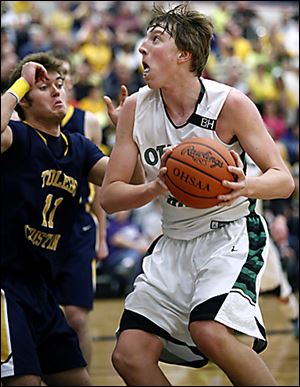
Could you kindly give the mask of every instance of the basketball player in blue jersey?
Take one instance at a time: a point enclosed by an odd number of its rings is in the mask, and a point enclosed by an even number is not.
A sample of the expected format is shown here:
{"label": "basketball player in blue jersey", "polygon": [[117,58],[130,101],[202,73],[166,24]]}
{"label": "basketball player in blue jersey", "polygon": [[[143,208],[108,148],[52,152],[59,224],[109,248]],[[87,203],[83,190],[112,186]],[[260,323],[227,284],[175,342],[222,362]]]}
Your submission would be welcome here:
{"label": "basketball player in blue jersey", "polygon": [[[75,330],[78,335],[80,346],[89,368],[91,363],[92,349],[92,344],[91,335],[89,330],[88,315],[93,307],[94,292],[95,288],[96,263],[95,259],[100,260],[105,259],[108,254],[108,248],[106,242],[106,215],[100,205],[100,187],[93,185],[87,181],[83,187],[79,212],[72,233],[71,240],[69,246],[69,253],[65,258],[62,271],[57,277],[55,281],[55,286],[57,290],[57,299],[64,308],[66,318],[70,326]],[[61,129],[73,133],[78,132],[90,139],[92,142],[100,148],[102,141],[102,130],[98,119],[95,114],[72,106],[68,103],[66,116],[62,119]],[[70,63],[65,56],[53,54],[61,61],[61,65],[63,69],[65,88],[67,95],[67,101],[71,96],[73,86]],[[80,288],[77,283],[81,284]]]}
{"label": "basketball player in blue jersey", "polygon": [[[1,118],[1,154],[2,162],[1,185],[2,189],[1,212],[1,343],[1,385],[26,386],[41,385],[41,379],[48,385],[91,385],[91,381],[86,369],[86,363],[80,349],[76,333],[67,323],[57,301],[53,287],[53,281],[61,271],[64,260],[69,251],[70,238],[79,208],[79,203],[86,180],[98,185],[102,182],[108,160],[94,143],[78,133],[61,132],[60,124],[66,113],[66,96],[60,62],[44,53],[30,55],[22,60],[12,74],[10,89],[1,98],[2,111]],[[22,121],[10,121],[14,108]]]}
{"label": "basketball player in blue jersey", "polygon": [[[202,77],[202,73],[207,61],[213,29],[210,19],[183,3],[169,10],[154,6],[152,18],[149,23],[146,36],[139,49],[142,56],[146,86],[127,98],[119,116],[116,139],[103,183],[101,201],[103,208],[109,213],[142,206],[159,196],[162,209],[162,234],[143,261],[143,272],[135,279],[134,290],[125,298],[125,309],[119,325],[117,343],[112,355],[113,365],[127,385],[171,385],[158,365],[159,361],[199,368],[212,360],[227,376],[233,385],[242,386],[276,385],[274,378],[258,353],[266,347],[265,329],[258,301],[258,290],[266,259],[267,230],[263,218],[255,212],[255,199],[288,198],[294,190],[294,182],[256,108],[249,98],[236,89]],[[190,137],[209,137],[224,144],[236,160],[236,167],[228,167],[236,176],[236,182],[222,182],[233,191],[218,197],[222,204],[206,209],[188,208],[170,195],[165,184],[166,160],[173,146]],[[139,153],[146,173],[146,183],[136,186],[128,183]],[[242,166],[246,151],[264,173],[258,177],[246,177]],[[254,338],[252,348],[235,337],[235,330]]]}

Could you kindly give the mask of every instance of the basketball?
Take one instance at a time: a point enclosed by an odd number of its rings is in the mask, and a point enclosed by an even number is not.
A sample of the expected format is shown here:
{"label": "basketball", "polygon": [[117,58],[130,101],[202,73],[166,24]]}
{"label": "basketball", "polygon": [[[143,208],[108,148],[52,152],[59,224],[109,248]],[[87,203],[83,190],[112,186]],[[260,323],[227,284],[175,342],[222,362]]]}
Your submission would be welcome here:
{"label": "basketball", "polygon": [[173,196],[178,200],[189,207],[202,209],[211,207],[219,203],[217,196],[221,194],[228,194],[231,190],[222,185],[222,180],[235,181],[234,175],[227,170],[228,165],[236,166],[234,159],[228,150],[220,143],[209,138],[190,138],[175,146],[166,163],[167,170],[166,179],[166,185]]}

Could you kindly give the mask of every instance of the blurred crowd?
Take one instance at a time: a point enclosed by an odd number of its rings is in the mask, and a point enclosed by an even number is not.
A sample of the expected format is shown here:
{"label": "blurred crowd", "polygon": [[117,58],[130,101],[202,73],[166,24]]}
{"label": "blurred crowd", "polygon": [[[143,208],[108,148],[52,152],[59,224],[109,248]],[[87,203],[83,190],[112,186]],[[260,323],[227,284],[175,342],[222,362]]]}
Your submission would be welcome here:
{"label": "blurred crowd", "polygon": [[[235,1],[213,2],[193,1],[195,7],[205,13],[201,7],[210,3],[209,12],[215,26],[215,34],[211,48],[211,54],[203,76],[234,86],[249,96],[257,106],[270,133],[278,145],[283,156],[295,179],[296,189],[293,195],[287,200],[273,200],[264,202],[262,206],[271,230],[277,216],[284,216],[288,230],[283,243],[289,247],[289,256],[285,258],[290,280],[294,290],[298,291],[299,249],[298,235],[299,223],[299,25],[298,2],[261,2]],[[109,154],[115,140],[115,130],[109,121],[103,99],[103,95],[109,95],[117,105],[119,99],[120,85],[125,84],[131,94],[144,84],[138,48],[145,33],[145,27],[149,19],[153,1],[132,2],[126,1],[1,1],[1,94],[6,90],[11,69],[25,56],[31,52],[50,51],[67,55],[71,63],[74,82],[72,104],[95,113],[99,120],[103,129],[103,150]],[[159,211],[154,203],[152,208],[145,210],[141,216],[133,217],[138,223],[138,219],[149,220],[149,224],[155,221],[149,218],[157,212],[159,219]],[[271,13],[277,6],[277,15],[276,19],[263,17],[261,11],[262,4]]]}

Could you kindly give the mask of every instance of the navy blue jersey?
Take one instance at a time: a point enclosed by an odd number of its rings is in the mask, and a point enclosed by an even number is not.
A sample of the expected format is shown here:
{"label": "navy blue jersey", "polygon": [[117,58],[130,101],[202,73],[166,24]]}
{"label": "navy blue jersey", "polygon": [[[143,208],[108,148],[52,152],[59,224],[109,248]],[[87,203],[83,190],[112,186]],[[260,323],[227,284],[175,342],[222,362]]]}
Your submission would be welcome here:
{"label": "navy blue jersey", "polygon": [[[80,133],[85,136],[85,130],[84,125],[86,112],[83,110],[69,105],[67,113],[62,122],[61,127],[63,131],[67,130],[70,133]],[[82,195],[80,202],[81,202],[81,211],[79,217],[79,221],[84,223],[86,221],[84,212],[86,211],[86,204],[91,202],[93,200],[92,195],[93,194],[90,189],[90,185],[87,181],[82,187],[81,191]]]}
{"label": "navy blue jersey", "polygon": [[33,128],[24,122],[10,121],[9,125],[13,133],[13,144],[1,157],[2,161],[1,186],[2,193],[1,198],[1,264],[3,269],[16,271],[43,273],[51,277],[60,272],[63,259],[69,248],[68,243],[76,215],[78,211],[82,185],[86,183],[88,174],[93,165],[105,155],[94,144],[79,133],[71,134],[66,131],[58,138],[47,135]]}
{"label": "navy blue jersey", "polygon": [[[75,305],[86,309],[91,310],[93,306],[94,292],[94,284],[95,280],[93,276],[92,266],[96,253],[96,225],[94,218],[90,212],[90,203],[92,203],[94,191],[93,186],[86,180],[82,185],[81,190],[80,207],[75,219],[71,237],[71,241],[68,247],[68,253],[65,257],[63,266],[61,271],[55,279],[53,286],[55,290],[57,299],[61,305]],[[66,130],[71,133],[80,133],[85,136],[85,111],[69,105],[66,115],[62,121],[61,125],[62,131]],[[78,287],[78,282],[83,285]]]}
{"label": "navy blue jersey", "polygon": [[62,121],[61,128],[70,132],[71,133],[79,132],[83,135],[85,135],[84,127],[85,115],[86,112],[84,110],[68,105],[68,110],[66,115]]}

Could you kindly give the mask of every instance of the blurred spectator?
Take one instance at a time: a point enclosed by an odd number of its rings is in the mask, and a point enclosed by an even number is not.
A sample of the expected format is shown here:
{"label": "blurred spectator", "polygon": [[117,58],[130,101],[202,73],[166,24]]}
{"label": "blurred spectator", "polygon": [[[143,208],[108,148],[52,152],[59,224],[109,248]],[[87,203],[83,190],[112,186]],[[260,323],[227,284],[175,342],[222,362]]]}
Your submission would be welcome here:
{"label": "blurred spectator", "polygon": [[276,87],[275,81],[273,76],[267,71],[265,63],[258,63],[257,67],[253,71],[249,76],[248,80],[249,92],[254,101],[261,106],[265,101],[276,101],[278,97],[278,93]]}
{"label": "blurred spectator", "polygon": [[149,241],[142,231],[132,219],[132,210],[125,210],[116,213],[108,219],[107,236],[107,242],[109,249],[109,255],[102,263],[100,270],[100,274],[109,274],[118,279],[120,286],[120,295],[128,294],[132,290],[134,280],[141,271],[142,258],[146,252],[150,243]]}
{"label": "blurred spectator", "polygon": [[82,55],[88,62],[91,66],[92,70],[98,73],[102,76],[106,76],[105,75],[108,70],[108,67],[112,59],[112,50],[110,44],[109,36],[105,30],[94,30],[94,26],[93,29],[89,35],[82,43],[80,48],[80,52]]}
{"label": "blurred spectator", "polygon": [[59,32],[60,33],[64,36],[66,36],[70,35],[74,21],[73,14],[70,9],[70,1],[58,1],[55,8],[53,10],[47,18],[47,22],[49,26],[51,26],[54,30]]}
{"label": "blurred spectator", "polygon": [[293,57],[295,56],[299,56],[299,14],[295,12],[291,11],[285,10],[282,15],[280,26],[280,30],[284,46],[289,54]]}
{"label": "blurred spectator", "polygon": [[2,28],[1,29],[1,93],[2,93],[7,90],[9,82],[9,77],[12,69],[16,66],[18,61],[18,57],[15,51],[14,46],[10,41],[8,38],[6,29]]}
{"label": "blurred spectator", "polygon": [[256,30],[256,22],[258,17],[257,13],[253,8],[250,2],[246,1],[237,1],[233,3],[235,8],[232,14],[232,18],[239,27],[240,27],[242,36],[246,39],[250,41],[256,40],[258,36]]}
{"label": "blurred spectator", "polygon": [[142,27],[141,22],[138,16],[131,11],[129,4],[123,1],[115,1],[109,10],[112,16],[110,24],[110,28],[115,32],[117,31],[128,32],[134,32],[138,33]]}
{"label": "blurred spectator", "polygon": [[45,27],[41,25],[37,24],[33,24],[30,28],[29,33],[29,40],[20,47],[19,52],[20,59],[21,59],[29,54],[34,53],[41,52],[45,52],[51,49],[52,47],[51,42],[48,38]]}
{"label": "blurred spectator", "polygon": [[292,325],[294,337],[299,339],[299,303],[295,294],[288,280],[288,279],[284,263],[284,257],[282,257],[279,249],[273,240],[271,234],[270,241],[269,252],[265,269],[262,278],[260,292],[262,294],[274,294],[277,298],[279,302],[280,308],[283,314]]}
{"label": "blurred spectator", "polygon": [[231,19],[231,20],[227,25],[226,29],[229,34],[231,38],[231,44],[233,48],[234,52],[235,55],[240,58],[242,62],[246,62],[248,56],[251,52],[252,50],[252,46],[249,40],[248,40],[242,36],[242,31],[238,24],[237,25],[233,19]]}
{"label": "blurred spectator", "polygon": [[155,200],[142,207],[138,208],[133,211],[133,219],[147,237],[147,239],[151,242],[153,241],[162,234],[161,223],[161,209],[160,204],[158,199]]}
{"label": "blurred spectator", "polygon": [[70,48],[71,44],[70,37],[68,34],[62,32],[51,27],[49,27],[48,32],[49,36],[51,40],[51,50],[54,51],[60,52],[64,52],[65,55],[69,55],[71,51]]}
{"label": "blurred spectator", "polygon": [[240,58],[236,54],[235,56],[234,50],[231,44],[231,40],[225,35],[219,39],[219,49],[222,57],[217,58],[217,62],[212,66],[210,61],[209,64],[209,68],[211,76],[216,80],[228,84],[233,87],[235,87],[245,93],[249,92],[248,91],[248,86],[246,80],[246,68],[244,64]]}
{"label": "blurred spectator", "polygon": [[297,251],[294,250],[293,242],[290,237],[290,231],[288,227],[288,221],[285,215],[282,214],[275,216],[271,223],[270,228],[271,233],[272,237],[278,248],[280,252],[281,257],[283,261],[283,264],[286,269],[289,281],[293,289],[293,291],[297,291],[299,288],[299,279],[297,274],[299,273],[299,254],[297,258]]}
{"label": "blurred spectator", "polygon": [[123,84],[126,85],[129,93],[130,94],[138,90],[138,88],[144,85],[144,81],[142,75],[138,69],[134,71],[130,70],[130,69],[127,63],[120,60],[119,61],[115,61],[107,77],[103,80],[103,84],[104,94],[109,96],[113,100],[118,101],[119,97],[120,86]]}
{"label": "blurred spectator", "polygon": [[288,153],[288,158],[290,162],[291,166],[297,163],[299,164],[299,117],[297,117],[297,118],[290,128],[288,129],[287,133],[283,136],[282,141],[285,145]]}
{"label": "blurred spectator", "polygon": [[211,15],[214,24],[215,30],[217,35],[222,36],[222,35],[225,31],[226,26],[229,21],[231,17],[229,9],[229,2],[227,1],[219,1],[216,6]]}
{"label": "blurred spectator", "polygon": [[247,66],[250,72],[256,69],[258,64],[262,63],[264,64],[268,62],[268,56],[264,50],[262,44],[261,40],[257,39],[259,40],[252,41],[252,50],[247,57]]}
{"label": "blurred spectator", "polygon": [[266,101],[263,106],[262,117],[265,124],[269,132],[275,141],[280,140],[287,132],[287,127],[285,119],[284,113],[279,103],[272,101]]}
{"label": "blurred spectator", "polygon": [[76,73],[73,78],[74,80],[74,95],[76,100],[78,101],[82,99],[87,96],[90,88],[93,84],[92,73],[91,65],[89,64],[87,60],[86,60],[76,65]]}
{"label": "blurred spectator", "polygon": [[108,117],[102,91],[100,85],[91,85],[87,90],[87,95],[78,101],[78,107],[84,110],[90,111],[96,115],[102,127],[107,126],[108,122]]}

